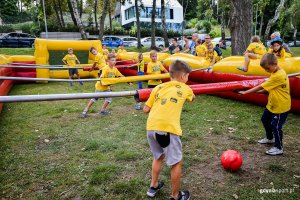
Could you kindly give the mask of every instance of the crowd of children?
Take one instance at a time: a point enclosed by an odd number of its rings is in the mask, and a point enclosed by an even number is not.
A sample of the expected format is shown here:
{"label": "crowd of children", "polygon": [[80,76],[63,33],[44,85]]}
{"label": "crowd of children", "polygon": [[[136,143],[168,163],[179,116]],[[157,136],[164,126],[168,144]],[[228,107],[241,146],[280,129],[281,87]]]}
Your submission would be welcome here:
{"label": "crowd of children", "polygon": [[[171,195],[170,200],[186,200],[190,199],[191,193],[188,191],[180,191],[180,183],[182,167],[182,141],[181,143],[182,131],[180,125],[180,120],[183,104],[187,101],[193,101],[195,97],[191,88],[186,85],[191,68],[185,62],[177,60],[172,63],[169,69],[171,81],[164,83],[160,80],[148,80],[148,88],[153,88],[149,98],[145,104],[143,111],[149,114],[146,127],[149,146],[153,155],[151,183],[147,193],[147,197],[155,197],[158,191],[165,185],[159,178],[163,163],[166,159],[166,164],[171,167]],[[263,144],[267,144],[274,143],[274,147],[265,152],[269,155],[279,155],[283,154],[283,133],[282,128],[287,118],[291,105],[291,101],[288,77],[284,70],[279,67],[277,59],[292,56],[291,52],[285,49],[283,41],[280,37],[274,37],[271,42],[271,46],[267,53],[265,46],[261,43],[259,37],[255,36],[251,39],[251,43],[245,52],[245,61],[244,66],[238,69],[247,72],[250,59],[261,59],[260,63],[261,67],[271,74],[270,78],[260,85],[248,90],[238,92],[242,95],[260,91],[267,91],[269,94],[268,103],[261,119],[266,132],[266,138],[259,140],[258,143]],[[102,47],[102,53],[98,52],[96,48],[91,48],[90,52],[95,56],[93,65],[91,69],[99,68],[99,78],[105,78],[124,77],[115,66],[117,56],[127,52],[121,44],[117,54],[114,49],[109,53],[104,44]],[[196,56],[204,57],[210,61],[212,65],[219,61],[221,57],[213,46],[209,35],[206,35],[204,43],[199,39],[193,41],[192,48],[185,47],[186,51],[194,52]],[[158,59],[156,51],[150,51],[150,57],[151,61],[148,63],[146,73],[152,74],[169,73]],[[80,63],[76,56],[73,54],[73,50],[69,47],[68,54],[63,59],[64,63],[69,66],[74,66]],[[137,63],[137,75],[144,75],[145,72],[144,67],[145,64],[142,53],[139,53]],[[108,115],[111,113],[107,109],[113,98],[105,98],[104,102],[99,112],[100,115]],[[110,86],[103,85],[98,80],[95,85],[95,93],[110,92]],[[80,115],[81,118],[85,118],[90,108],[99,98],[92,98],[88,103]],[[164,50],[172,53],[176,53],[182,50],[177,43],[177,39],[173,39],[172,46]],[[69,74],[70,80],[75,73],[79,79],[78,70],[69,69]],[[136,108],[137,110],[141,109],[141,104],[137,101]],[[141,80],[138,84],[139,89],[143,88]]]}

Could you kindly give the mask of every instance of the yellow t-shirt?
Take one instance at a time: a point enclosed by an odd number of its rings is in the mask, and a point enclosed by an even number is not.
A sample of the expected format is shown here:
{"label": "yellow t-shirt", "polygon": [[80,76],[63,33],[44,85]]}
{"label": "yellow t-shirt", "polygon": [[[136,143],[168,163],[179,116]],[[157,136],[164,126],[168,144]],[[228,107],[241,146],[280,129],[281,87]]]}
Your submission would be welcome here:
{"label": "yellow t-shirt", "polygon": [[[123,76],[116,67],[110,68],[107,64],[106,66],[102,68],[102,73],[100,77],[101,78],[113,78]],[[110,89],[110,86],[108,85],[101,85],[101,82],[99,81],[97,81],[95,85],[96,90],[103,91]]]}
{"label": "yellow t-shirt", "polygon": [[281,49],[280,52],[275,52],[273,51],[275,50],[270,48],[268,51],[268,53],[272,53],[276,55],[277,57],[277,58],[281,59],[285,59],[285,58],[286,54],[285,56],[286,53],[284,48]]}
{"label": "yellow t-shirt", "polygon": [[211,62],[212,62],[213,58],[214,56],[215,58],[215,63],[218,56],[217,52],[215,51],[212,52],[207,52],[206,57],[207,60]]}
{"label": "yellow t-shirt", "polygon": [[259,55],[260,56],[264,55],[266,53],[266,49],[264,45],[261,43],[255,42],[251,42],[247,49],[247,50],[254,53],[255,54]]}
{"label": "yellow t-shirt", "polygon": [[118,53],[116,54],[127,53],[126,49],[122,49],[124,50],[120,49],[116,52]]}
{"label": "yellow t-shirt", "polygon": [[205,57],[206,55],[207,50],[206,46],[202,45],[198,45],[196,48],[196,55],[199,56],[200,54],[205,55],[200,57]]}
{"label": "yellow t-shirt", "polygon": [[106,61],[104,56],[100,53],[99,52],[96,56],[95,54],[94,62],[96,62],[98,67],[99,67],[99,71],[100,70],[104,67],[106,66]]}
{"label": "yellow t-shirt", "polygon": [[108,58],[109,51],[106,49],[102,49],[102,53],[104,57],[105,60],[109,59]]}
{"label": "yellow t-shirt", "polygon": [[[161,71],[164,71],[165,69],[160,61],[156,61],[155,63],[151,61],[151,62],[148,63],[147,68],[147,74],[161,74]],[[148,85],[158,85],[162,83],[163,82],[159,79],[157,80],[150,80],[148,81]]]}
{"label": "yellow t-shirt", "polygon": [[185,101],[192,101],[194,96],[192,89],[185,84],[181,82],[174,81],[170,81],[155,87],[152,91],[149,98],[145,104],[146,105],[151,108],[148,118],[146,130],[154,130],[167,132],[181,136],[182,132],[180,124],[180,119],[183,105]]}
{"label": "yellow t-shirt", "polygon": [[137,64],[138,70],[138,72],[144,72],[144,60],[143,60]]}
{"label": "yellow t-shirt", "polygon": [[77,57],[75,56],[77,55],[71,54],[73,55],[68,54],[63,58],[64,62],[65,60],[69,66],[75,66],[76,65],[76,61],[78,61]]}
{"label": "yellow t-shirt", "polygon": [[265,90],[269,92],[268,103],[266,107],[269,111],[275,114],[278,114],[286,112],[290,110],[291,106],[290,88],[289,84],[289,80],[286,73],[283,69],[281,69],[276,72],[271,74],[270,78],[260,85],[265,89]]}

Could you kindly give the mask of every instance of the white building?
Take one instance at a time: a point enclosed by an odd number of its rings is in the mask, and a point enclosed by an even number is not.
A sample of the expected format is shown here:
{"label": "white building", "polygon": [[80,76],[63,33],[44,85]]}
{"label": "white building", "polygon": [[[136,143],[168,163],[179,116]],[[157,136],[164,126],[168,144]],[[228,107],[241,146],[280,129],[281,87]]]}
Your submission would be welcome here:
{"label": "white building", "polygon": [[[166,24],[168,30],[173,30],[180,31],[182,27],[183,17],[183,8],[180,3],[176,0],[165,0],[166,18]],[[116,10],[116,14],[115,18],[121,23],[123,27],[128,28],[136,24],[135,7],[134,1],[133,0],[129,2],[128,1],[123,5],[117,5]],[[151,22],[152,8],[153,0],[142,0],[142,2],[144,9],[140,9],[140,19],[141,27],[151,27]],[[157,23],[157,27],[161,27],[161,0],[156,0],[156,17],[155,22]]]}

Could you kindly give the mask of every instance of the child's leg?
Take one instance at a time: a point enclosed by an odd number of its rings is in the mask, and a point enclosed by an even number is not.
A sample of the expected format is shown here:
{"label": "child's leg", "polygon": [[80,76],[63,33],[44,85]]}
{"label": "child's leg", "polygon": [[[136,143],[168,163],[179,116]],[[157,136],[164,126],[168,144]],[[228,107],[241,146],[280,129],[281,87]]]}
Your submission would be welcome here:
{"label": "child's leg", "polygon": [[249,62],[250,64],[250,59],[257,59],[258,57],[256,54],[252,53],[246,53],[245,56],[244,66],[245,70],[248,70]]}
{"label": "child's leg", "polygon": [[288,114],[287,111],[286,113],[278,114],[273,114],[272,117],[272,121],[271,123],[274,136],[275,140],[275,145],[273,145],[279,149],[283,149],[283,143],[282,141],[283,137],[283,133],[282,128],[287,118]]}
{"label": "child's leg", "polygon": [[177,198],[179,194],[180,186],[180,182],[182,170],[182,161],[179,162],[172,166],[171,171],[171,185],[172,189],[171,196],[176,199],[177,199]]}
{"label": "child's leg", "polygon": [[[80,76],[78,70],[76,74],[78,79],[80,79]],[[82,81],[79,82],[81,86],[82,84],[83,86],[83,82]]]}
{"label": "child's leg", "polygon": [[101,108],[100,112],[103,111],[105,111],[108,106],[110,102],[106,100],[105,100]]}
{"label": "child's leg", "polygon": [[[138,89],[142,89],[143,88],[142,83],[142,81],[138,81]],[[138,76],[144,75],[144,72],[138,72]]]}
{"label": "child's leg", "polygon": [[152,172],[151,187],[157,188],[158,186],[158,180],[159,176],[162,166],[164,158],[164,155],[162,155],[158,160],[154,159],[153,158],[152,167]]}
{"label": "child's leg", "polygon": [[87,113],[90,108],[93,104],[95,100],[93,99],[91,99],[85,108],[83,112]]}
{"label": "child's leg", "polygon": [[272,127],[271,123],[272,119],[272,113],[268,110],[266,108],[261,118],[261,120],[265,129],[266,137],[267,139],[272,140],[273,138]]}

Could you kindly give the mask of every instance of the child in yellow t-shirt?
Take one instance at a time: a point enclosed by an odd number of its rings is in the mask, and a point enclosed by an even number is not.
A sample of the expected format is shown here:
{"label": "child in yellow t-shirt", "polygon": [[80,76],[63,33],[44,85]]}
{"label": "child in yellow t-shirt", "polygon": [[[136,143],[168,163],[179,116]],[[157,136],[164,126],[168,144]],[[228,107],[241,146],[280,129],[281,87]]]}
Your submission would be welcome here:
{"label": "child in yellow t-shirt", "polygon": [[151,151],[153,155],[151,183],[147,193],[147,197],[154,197],[157,193],[164,185],[162,181],[159,181],[159,177],[164,158],[166,160],[166,164],[171,167],[171,199],[190,199],[190,191],[180,191],[180,182],[182,163],[182,144],[181,142],[182,130],[180,126],[180,121],[183,104],[187,101],[193,101],[195,97],[191,88],[185,84],[188,80],[189,73],[191,72],[191,68],[184,62],[177,60],[172,63],[170,67],[170,73],[171,81],[156,86],[152,91],[149,98],[145,104],[143,111],[149,113],[146,130],[147,130],[147,136]]}
{"label": "child in yellow t-shirt", "polygon": [[[138,56],[137,71],[137,75],[139,76],[143,76],[144,74],[144,65],[145,63],[143,58],[143,54],[141,53],[140,52]],[[135,110],[140,110],[141,108],[141,103],[139,102],[137,102],[135,108],[137,109]],[[138,89],[143,89],[142,81],[138,81]]]}
{"label": "child in yellow t-shirt", "polygon": [[278,59],[285,59],[286,55],[285,49],[283,48],[282,43],[283,45],[283,40],[281,38],[277,37],[278,38],[274,38],[271,42],[272,49],[271,47],[268,51],[268,53],[272,53],[276,55]]}
{"label": "child in yellow t-shirt", "polygon": [[[154,50],[150,52],[150,57],[151,61],[148,63],[147,68],[147,74],[151,75],[152,74],[161,74],[161,72],[163,72],[168,73],[168,72],[163,66],[161,62],[157,60],[157,52]],[[162,81],[160,80],[149,80],[148,83],[148,88],[153,88],[158,85],[162,83]]]}
{"label": "child in yellow t-shirt", "polygon": [[[109,53],[107,62],[108,64],[107,66],[103,67],[101,76],[99,77],[102,78],[107,78],[124,77],[118,70],[115,66],[116,64],[116,58],[114,55],[110,54]],[[110,113],[107,109],[108,105],[112,102],[112,98],[111,97],[107,97],[104,102],[98,114],[103,115],[109,115]],[[95,85],[95,91],[96,93],[105,92],[110,92],[110,86],[106,85],[102,85],[100,81],[97,81]],[[87,117],[87,113],[90,108],[98,99],[99,98],[92,98],[87,105],[83,111],[80,115],[81,118],[83,118]]]}
{"label": "child in yellow t-shirt", "polygon": [[199,57],[206,57],[207,51],[207,50],[206,46],[202,45],[201,44],[202,40],[201,42],[201,39],[198,39],[197,42],[198,45],[196,47],[196,55]]}
{"label": "child in yellow t-shirt", "polygon": [[265,129],[266,133],[266,138],[259,140],[258,143],[263,144],[270,144],[275,142],[274,147],[273,147],[265,153],[268,155],[278,155],[283,154],[283,133],[282,128],[287,118],[289,109],[291,108],[291,102],[289,80],[287,75],[285,71],[279,67],[276,55],[271,53],[267,53],[261,58],[260,64],[267,72],[271,73],[271,77],[260,85],[246,91],[240,91],[239,94],[246,94],[255,92],[263,90],[269,93],[268,99],[268,103],[261,119]]}
{"label": "child in yellow t-shirt", "polygon": [[126,49],[125,49],[123,44],[122,43],[119,47],[118,51],[117,52],[117,58],[121,55],[119,54],[123,54],[127,53]]}
{"label": "child in yellow t-shirt", "polygon": [[94,61],[93,65],[89,71],[90,71],[90,72],[94,70],[95,67],[98,67],[99,68],[98,77],[100,77],[102,72],[102,69],[105,65],[106,67],[106,62],[105,58],[102,54],[98,52],[96,48],[92,47],[90,50],[90,51],[94,56],[95,54]]}
{"label": "child in yellow t-shirt", "polygon": [[[72,48],[68,48],[68,53],[62,60],[62,62],[66,65],[70,67],[74,67],[76,66],[76,62],[78,64],[81,64],[80,63],[77,57],[73,54],[73,50]],[[76,68],[72,69],[67,70],[69,71],[69,79],[73,79],[73,75],[75,75],[76,74],[78,79],[80,79],[80,74],[79,76],[78,69]],[[83,85],[83,82],[79,81],[80,85]],[[70,82],[70,86],[72,86],[72,82]]]}
{"label": "child in yellow t-shirt", "polygon": [[102,53],[105,59],[106,61],[107,59],[107,57],[109,53],[108,49],[107,49],[105,44],[103,44],[102,47]]}
{"label": "child in yellow t-shirt", "polygon": [[218,55],[216,51],[214,51],[213,45],[212,43],[208,43],[207,46],[208,47],[206,55],[206,59],[210,62],[210,66],[213,66],[216,62],[216,58],[217,60]]}
{"label": "child in yellow t-shirt", "polygon": [[253,36],[251,40],[251,42],[244,54],[245,56],[244,66],[242,67],[240,67],[236,68],[242,71],[247,72],[248,70],[248,66],[250,62],[250,59],[258,59],[262,57],[266,52],[266,48],[265,47],[261,42],[259,37],[257,36]]}

